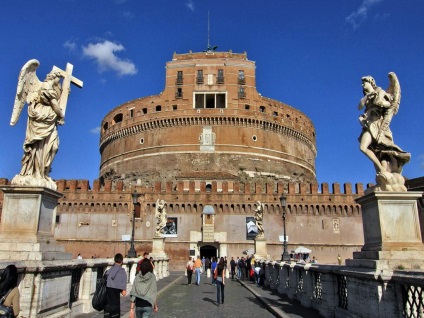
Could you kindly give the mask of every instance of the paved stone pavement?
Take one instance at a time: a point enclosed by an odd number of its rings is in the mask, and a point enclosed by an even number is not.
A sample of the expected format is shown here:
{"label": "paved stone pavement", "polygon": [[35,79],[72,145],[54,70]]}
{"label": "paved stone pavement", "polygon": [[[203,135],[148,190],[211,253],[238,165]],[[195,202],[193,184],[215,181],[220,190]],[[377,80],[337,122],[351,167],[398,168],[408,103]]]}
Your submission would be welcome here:
{"label": "paved stone pavement", "polygon": [[[182,272],[171,272],[170,276],[158,281],[158,303],[159,311],[151,316],[153,318],[205,317],[221,317],[230,318],[251,317],[270,318],[274,317],[287,318],[316,318],[320,317],[316,310],[302,307],[299,303],[279,294],[275,291],[265,288],[257,286],[251,282],[226,279],[225,292],[225,301],[223,305],[218,306],[216,303],[216,287],[211,284],[211,279],[202,274],[200,286],[194,284],[187,286],[187,279]],[[122,317],[128,318],[129,314],[130,300],[128,296],[121,298],[121,309]],[[103,313],[94,312],[89,314],[78,315],[77,318],[98,318],[103,317]]]}

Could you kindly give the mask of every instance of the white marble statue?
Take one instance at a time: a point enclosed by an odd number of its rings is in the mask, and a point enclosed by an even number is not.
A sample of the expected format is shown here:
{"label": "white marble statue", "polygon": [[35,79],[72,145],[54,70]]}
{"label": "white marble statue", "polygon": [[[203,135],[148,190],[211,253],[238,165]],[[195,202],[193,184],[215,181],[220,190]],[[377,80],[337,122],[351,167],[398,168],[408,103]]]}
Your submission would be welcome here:
{"label": "white marble statue", "polygon": [[362,77],[362,84],[364,96],[360,101],[358,108],[360,110],[365,107],[365,112],[359,118],[362,127],[362,131],[359,139],[360,145],[360,149],[374,164],[376,171],[376,179],[377,185],[374,191],[408,191],[404,185],[404,179],[401,174],[403,165],[410,161],[410,154],[404,151],[394,143],[392,133],[390,129],[390,123],[394,115],[398,112],[401,94],[400,84],[394,72],[388,74],[390,83],[389,87],[386,91],[376,85],[374,78],[370,76]]}
{"label": "white marble statue", "polygon": [[263,204],[259,201],[257,201],[254,205],[255,216],[255,220],[258,233],[256,237],[257,238],[262,238],[264,237],[263,222]]}
{"label": "white marble statue", "polygon": [[40,63],[34,59],[27,62],[23,67],[19,75],[17,91],[10,124],[15,125],[25,104],[28,104],[28,119],[25,139],[23,147],[24,153],[22,160],[22,168],[19,174],[12,179],[11,184],[15,185],[45,187],[55,190],[57,189],[56,183],[49,177],[51,166],[59,146],[59,141],[57,125],[63,125],[65,116],[67,100],[70,89],[70,82],[82,88],[83,83],[71,75],[73,66],[68,62],[66,72],[54,66],[52,70],[46,77],[45,82],[40,82],[36,74],[36,70]]}
{"label": "white marble statue", "polygon": [[154,236],[157,237],[162,237],[164,233],[164,229],[166,226],[167,220],[166,205],[166,201],[157,199],[156,203],[155,216],[157,222],[155,234]]}

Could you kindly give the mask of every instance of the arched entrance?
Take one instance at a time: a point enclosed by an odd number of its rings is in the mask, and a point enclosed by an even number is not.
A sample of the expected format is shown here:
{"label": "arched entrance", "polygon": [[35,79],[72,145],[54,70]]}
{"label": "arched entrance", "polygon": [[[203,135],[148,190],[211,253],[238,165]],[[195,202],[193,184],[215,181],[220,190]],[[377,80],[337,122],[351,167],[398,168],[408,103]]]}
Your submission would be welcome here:
{"label": "arched entrance", "polygon": [[205,245],[200,247],[200,257],[203,258],[203,257],[211,259],[213,257],[217,257],[217,248],[211,245]]}

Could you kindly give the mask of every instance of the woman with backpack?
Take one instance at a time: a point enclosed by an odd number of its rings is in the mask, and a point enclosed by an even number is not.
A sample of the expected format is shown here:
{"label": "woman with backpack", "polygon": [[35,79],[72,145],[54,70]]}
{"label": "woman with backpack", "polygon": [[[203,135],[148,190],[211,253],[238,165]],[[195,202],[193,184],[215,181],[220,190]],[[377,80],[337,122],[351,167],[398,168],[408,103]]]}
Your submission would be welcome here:
{"label": "woman with backpack", "polygon": [[14,317],[17,317],[20,311],[20,304],[19,300],[20,296],[17,281],[18,283],[18,276],[17,267],[13,264],[7,266],[4,271],[0,279],[0,300],[2,300],[2,304],[7,307],[12,306],[13,314]]}
{"label": "woman with backpack", "polygon": [[217,301],[218,307],[220,304],[224,304],[224,297],[225,277],[225,262],[223,257],[221,257],[218,264],[217,265],[214,272],[214,277],[216,278],[217,294]]}
{"label": "woman with backpack", "polygon": [[212,275],[211,274],[212,285],[216,285],[216,279],[214,277],[214,272],[216,268],[217,264],[216,259],[215,257],[212,257],[211,267],[211,271]]}
{"label": "woman with backpack", "polygon": [[191,257],[189,257],[189,259],[187,263],[186,264],[187,275],[188,281],[188,286],[191,286],[192,277],[194,266],[194,264]]}
{"label": "woman with backpack", "polygon": [[150,317],[151,311],[157,312],[158,308],[156,299],[157,297],[157,288],[156,277],[153,272],[153,266],[149,259],[145,259],[141,262],[140,271],[134,279],[132,289],[130,293],[131,300],[130,313],[129,317],[132,318],[145,318]]}

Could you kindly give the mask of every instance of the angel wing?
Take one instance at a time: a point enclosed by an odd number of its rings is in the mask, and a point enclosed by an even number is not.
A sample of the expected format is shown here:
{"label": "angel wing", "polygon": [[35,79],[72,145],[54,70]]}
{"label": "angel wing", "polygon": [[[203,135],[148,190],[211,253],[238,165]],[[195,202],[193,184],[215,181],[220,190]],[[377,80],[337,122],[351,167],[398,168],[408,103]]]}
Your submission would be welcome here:
{"label": "angel wing", "polygon": [[401,92],[399,80],[394,72],[389,72],[388,76],[390,84],[386,92],[392,95],[391,105],[385,112],[381,126],[376,138],[379,143],[384,136],[384,132],[389,128],[391,121],[393,117],[398,111],[400,103],[401,96]]}
{"label": "angel wing", "polygon": [[391,71],[388,75],[388,76],[390,83],[388,88],[386,91],[393,96],[393,99],[391,104],[391,108],[394,116],[398,111],[400,103],[401,95],[401,90],[399,81],[395,73]]}
{"label": "angel wing", "polygon": [[18,120],[25,103],[29,104],[33,101],[38,97],[38,93],[41,83],[38,78],[36,74],[36,69],[38,68],[39,64],[38,60],[32,59],[25,64],[22,68],[18,78],[18,82],[17,91],[11,118],[10,125],[14,126]]}

